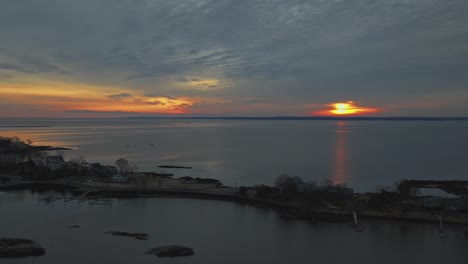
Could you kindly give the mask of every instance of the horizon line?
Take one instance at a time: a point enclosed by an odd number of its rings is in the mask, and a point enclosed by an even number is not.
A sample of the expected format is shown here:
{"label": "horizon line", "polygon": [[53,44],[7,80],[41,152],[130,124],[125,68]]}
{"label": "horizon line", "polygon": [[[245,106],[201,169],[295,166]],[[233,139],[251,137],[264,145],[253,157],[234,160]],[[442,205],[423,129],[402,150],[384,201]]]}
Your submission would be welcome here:
{"label": "horizon line", "polygon": [[442,117],[432,116],[385,116],[381,117],[371,116],[121,116],[119,117],[0,117],[0,119],[189,119],[198,119],[227,120],[326,120],[349,121],[367,121],[365,120],[374,121],[468,121],[468,116],[446,116]]}
{"label": "horizon line", "polygon": [[446,121],[450,120],[459,121],[468,121],[468,117],[453,117],[449,116],[445,117],[438,117],[430,116],[426,117],[416,116],[410,116],[406,117],[398,116],[373,117],[369,116],[188,116],[184,117],[180,116],[173,117],[159,116],[136,116],[134,117],[125,117],[123,118],[136,119],[169,118],[180,119],[216,119],[239,120],[408,120],[413,121],[420,120],[424,121],[435,120]]}

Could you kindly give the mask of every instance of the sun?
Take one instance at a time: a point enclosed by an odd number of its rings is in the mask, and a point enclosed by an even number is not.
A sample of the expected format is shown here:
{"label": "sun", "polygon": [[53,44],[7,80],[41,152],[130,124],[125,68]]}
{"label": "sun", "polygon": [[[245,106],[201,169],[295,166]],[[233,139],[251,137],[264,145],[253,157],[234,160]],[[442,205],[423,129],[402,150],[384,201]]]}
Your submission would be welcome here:
{"label": "sun", "polygon": [[355,109],[352,107],[352,103],[348,102],[349,103],[337,103],[333,104],[334,109],[330,111],[332,111],[332,113],[340,115],[343,114],[350,114],[355,113]]}
{"label": "sun", "polygon": [[345,102],[340,102],[328,104],[327,107],[328,109],[318,111],[314,113],[315,115],[328,116],[337,116],[354,115],[374,113],[379,111],[379,109],[375,108],[359,106],[353,101],[347,101]]}
{"label": "sun", "polygon": [[354,103],[355,102],[349,101],[345,103],[336,103],[329,105],[335,109],[330,110],[331,113],[338,115],[345,115],[354,114],[361,110],[361,109],[356,107]]}

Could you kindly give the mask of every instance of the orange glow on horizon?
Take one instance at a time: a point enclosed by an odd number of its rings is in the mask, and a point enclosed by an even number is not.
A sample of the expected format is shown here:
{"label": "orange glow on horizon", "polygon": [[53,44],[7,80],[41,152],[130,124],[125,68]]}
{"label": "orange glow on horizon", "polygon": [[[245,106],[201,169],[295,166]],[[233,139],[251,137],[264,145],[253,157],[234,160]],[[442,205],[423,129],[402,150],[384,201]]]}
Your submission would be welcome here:
{"label": "orange glow on horizon", "polygon": [[17,84],[0,84],[0,98],[7,101],[55,112],[80,111],[87,111],[99,113],[119,112],[151,114],[182,114],[189,113],[190,109],[200,100],[194,98],[184,97],[146,96],[137,92],[115,87],[92,86],[79,84],[57,83],[36,83],[33,85],[15,83]]}
{"label": "orange glow on horizon", "polygon": [[376,108],[365,107],[357,105],[355,102],[351,101],[346,101],[348,102],[340,102],[334,103],[327,105],[328,109],[318,111],[313,113],[313,114],[317,115],[326,116],[338,116],[353,115],[357,115],[375,113],[380,111],[380,109]]}

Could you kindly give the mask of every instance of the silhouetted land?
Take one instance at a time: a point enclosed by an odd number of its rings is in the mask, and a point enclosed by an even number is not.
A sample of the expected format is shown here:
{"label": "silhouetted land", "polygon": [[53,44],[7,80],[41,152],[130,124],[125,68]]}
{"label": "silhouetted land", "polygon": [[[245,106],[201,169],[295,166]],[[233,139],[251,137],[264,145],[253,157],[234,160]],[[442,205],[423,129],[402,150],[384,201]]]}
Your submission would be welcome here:
{"label": "silhouetted land", "polygon": [[[282,218],[333,221],[349,221],[354,211],[361,217],[383,218],[413,221],[437,221],[441,215],[445,222],[468,224],[468,181],[422,181],[410,180],[398,182],[394,187],[381,188],[377,192],[355,193],[351,188],[326,182],[322,184],[304,183],[300,177],[290,177],[282,174],[276,179],[274,187],[263,185],[236,188],[225,186],[217,179],[209,179],[186,177],[174,178],[172,174],[165,174],[150,172],[137,172],[128,168],[119,168],[119,173],[127,175],[124,182],[115,182],[115,175],[118,171],[116,167],[94,163],[87,163],[79,160],[65,161],[62,157],[44,155],[44,151],[58,148],[48,147],[35,147],[18,140],[1,138],[0,143],[0,189],[31,189],[38,188],[71,189],[76,196],[112,197],[146,197],[163,196],[227,200],[255,205],[272,207],[282,211]],[[420,191],[426,189],[442,191],[446,196],[421,195]]]}
{"label": "silhouetted land", "polygon": [[182,169],[192,169],[192,167],[185,166],[181,166],[167,165],[161,165],[157,167],[162,168],[167,168]]}

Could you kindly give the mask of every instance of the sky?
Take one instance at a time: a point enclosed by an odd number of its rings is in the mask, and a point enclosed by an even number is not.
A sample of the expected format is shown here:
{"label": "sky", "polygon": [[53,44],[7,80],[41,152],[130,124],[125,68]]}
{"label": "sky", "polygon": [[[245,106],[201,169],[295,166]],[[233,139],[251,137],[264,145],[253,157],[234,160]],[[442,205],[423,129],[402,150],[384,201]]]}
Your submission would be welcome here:
{"label": "sky", "polygon": [[[171,115],[198,116],[299,116],[348,114],[374,116],[468,116],[468,0],[186,0],[2,0],[0,4],[0,117],[97,117]],[[349,111],[336,108],[338,102],[341,107],[351,107]]]}

